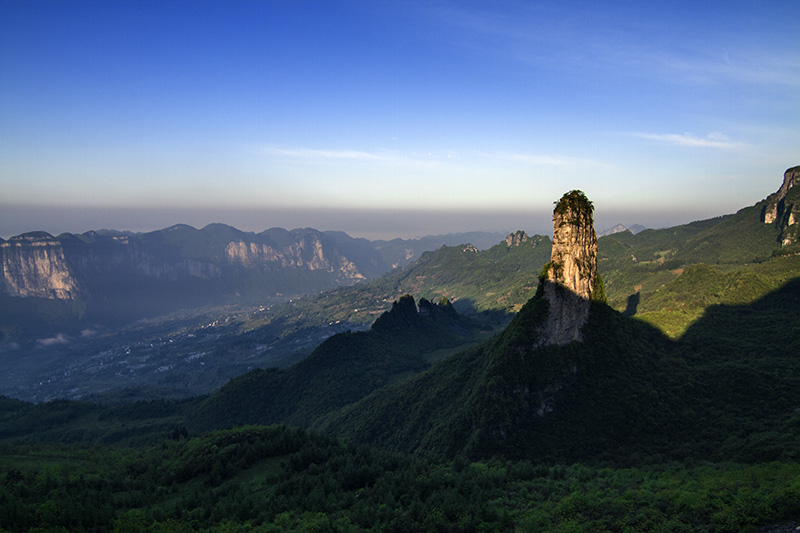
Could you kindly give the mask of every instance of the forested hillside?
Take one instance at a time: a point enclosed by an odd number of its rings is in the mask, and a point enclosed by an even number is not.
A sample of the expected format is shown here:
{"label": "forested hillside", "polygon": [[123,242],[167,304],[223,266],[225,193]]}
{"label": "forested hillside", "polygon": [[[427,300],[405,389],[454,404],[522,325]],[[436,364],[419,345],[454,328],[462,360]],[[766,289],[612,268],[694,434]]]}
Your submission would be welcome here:
{"label": "forested hillside", "polygon": [[781,188],[774,194],[750,207],[743,208],[735,214],[659,230],[646,230],[634,235],[626,231],[599,239],[599,268],[604,280],[610,304],[629,315],[636,315],[661,329],[674,338],[683,333],[690,324],[701,316],[705,308],[713,304],[742,304],[755,301],[800,275],[800,241],[796,238],[797,227],[792,214],[800,203],[797,199],[800,192],[800,167],[787,169]]}
{"label": "forested hillside", "polygon": [[374,390],[428,368],[439,350],[455,347],[476,340],[479,330],[476,323],[459,315],[445,298],[437,304],[421,298],[418,309],[413,296],[405,295],[377,319],[369,331],[338,334],[325,341],[305,359],[285,369],[255,370],[232,380],[197,406],[190,416],[190,427],[203,429],[227,427],[231,425],[284,423],[307,425],[314,419],[358,400]]}
{"label": "forested hillside", "polygon": [[502,452],[504,456],[562,461],[612,461],[625,463],[631,456],[652,460],[697,458],[754,461],[800,458],[798,403],[794,391],[800,384],[800,281],[796,280],[750,305],[710,307],[679,341],[671,341],[658,330],[597,303],[593,307],[584,343],[533,349],[535,326],[546,311],[540,299],[529,301],[504,332],[485,345],[455,355],[425,373],[393,387],[381,389],[360,402],[322,419],[316,426],[355,443],[377,443],[395,450],[450,458],[463,454],[475,458],[487,458]]}
{"label": "forested hillside", "polygon": [[282,426],[274,427],[243,427],[188,439],[181,436],[148,448],[83,447],[62,445],[3,444],[0,465],[0,526],[8,531],[53,530],[86,531],[335,531],[540,531],[768,531],[769,524],[797,524],[800,507],[800,467],[795,463],[742,464],[728,463],[677,463],[616,469],[576,464],[572,466],[502,460],[438,463],[368,447],[344,446],[329,438]]}

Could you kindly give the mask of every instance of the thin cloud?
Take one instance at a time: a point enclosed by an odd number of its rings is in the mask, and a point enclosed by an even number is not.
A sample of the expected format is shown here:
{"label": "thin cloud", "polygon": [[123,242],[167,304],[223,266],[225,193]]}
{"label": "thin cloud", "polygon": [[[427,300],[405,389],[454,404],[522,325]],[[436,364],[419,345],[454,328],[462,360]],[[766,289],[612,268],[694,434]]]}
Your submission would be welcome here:
{"label": "thin cloud", "polygon": [[664,70],[671,75],[676,75],[687,81],[699,83],[738,83],[793,87],[800,87],[800,59],[797,55],[779,54],[773,51],[765,52],[744,52],[733,51],[719,53],[705,57],[663,57],[662,62]]}
{"label": "thin cloud", "polygon": [[450,150],[445,150],[437,152],[410,152],[406,153],[394,150],[380,150],[372,152],[353,149],[336,150],[299,147],[288,148],[272,146],[260,147],[262,153],[272,156],[298,160],[310,163],[315,163],[337,161],[362,162],[405,167],[438,167],[442,164],[451,164],[459,159],[457,152]]}
{"label": "thin cloud", "polygon": [[690,133],[676,134],[660,134],[640,132],[631,134],[635,137],[656,141],[676,146],[700,148],[733,149],[740,148],[745,145],[743,143],[730,140],[727,136],[721,133],[712,133],[704,137],[698,137]]}
{"label": "thin cloud", "polygon": [[363,160],[378,160],[385,159],[387,156],[382,156],[372,153],[355,150],[324,150],[304,148],[293,148],[265,147],[261,151],[270,155],[294,158],[313,159]]}
{"label": "thin cloud", "polygon": [[[653,79],[672,84],[703,85],[729,83],[792,87],[800,87],[800,57],[792,50],[767,48],[745,40],[739,45],[705,39],[681,52],[666,50],[661,43],[642,41],[642,22],[635,11],[628,13],[609,12],[605,7],[587,7],[579,17],[571,16],[573,7],[525,6],[512,17],[491,8],[478,9],[447,5],[429,11],[439,25],[446,25],[457,31],[451,38],[456,43],[533,66],[551,69],[591,70],[619,76]],[[477,40],[476,35],[485,37]]]}
{"label": "thin cloud", "polygon": [[484,153],[482,156],[497,159],[502,159],[515,161],[530,165],[564,168],[606,167],[610,167],[610,165],[599,161],[583,158],[553,155],[536,154],[514,153],[502,153],[488,154]]}
{"label": "thin cloud", "polygon": [[496,163],[509,164],[519,167],[545,167],[566,170],[584,169],[588,167],[606,169],[612,169],[614,166],[604,162],[586,158],[559,155],[512,152],[489,152],[475,151],[461,152],[450,150],[401,152],[392,150],[370,152],[352,149],[342,150],[333,150],[296,147],[289,148],[271,146],[261,148],[262,153],[277,157],[291,159],[311,164],[325,164],[337,161],[357,163],[362,162],[372,164],[424,170],[460,172],[473,168],[469,162],[476,163],[475,159]]}

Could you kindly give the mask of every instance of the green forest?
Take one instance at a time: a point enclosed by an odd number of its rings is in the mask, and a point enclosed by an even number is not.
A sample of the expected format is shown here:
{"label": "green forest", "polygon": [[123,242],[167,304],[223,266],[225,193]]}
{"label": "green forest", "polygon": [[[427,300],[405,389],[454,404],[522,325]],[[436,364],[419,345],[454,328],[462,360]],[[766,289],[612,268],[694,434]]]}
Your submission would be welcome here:
{"label": "green forest", "polygon": [[346,446],[331,438],[285,426],[246,426],[190,438],[179,434],[147,447],[35,443],[4,445],[0,473],[0,526],[10,531],[445,531],[757,531],[760,525],[796,520],[800,509],[800,465],[788,462],[749,464],[691,461],[623,468],[575,463],[567,465],[496,459],[474,462],[459,457],[445,463],[364,446]]}

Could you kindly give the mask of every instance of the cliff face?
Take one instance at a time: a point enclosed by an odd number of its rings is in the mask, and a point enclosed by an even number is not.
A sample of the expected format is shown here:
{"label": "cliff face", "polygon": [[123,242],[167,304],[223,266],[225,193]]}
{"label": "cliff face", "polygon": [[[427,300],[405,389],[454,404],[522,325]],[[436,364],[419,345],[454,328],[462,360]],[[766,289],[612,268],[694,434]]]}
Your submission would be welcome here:
{"label": "cliff face", "polygon": [[786,170],[784,174],[784,180],[779,190],[771,195],[766,199],[767,203],[762,212],[762,221],[766,224],[775,224],[779,228],[781,245],[785,247],[800,240],[800,230],[797,224],[800,220],[800,165]]}
{"label": "cliff face", "polygon": [[343,282],[364,280],[365,276],[361,274],[357,266],[345,256],[333,250],[327,250],[320,238],[314,235],[305,235],[298,240],[286,246],[278,247],[262,243],[240,241],[230,241],[225,248],[225,258],[229,263],[252,269],[263,269],[268,270],[282,268],[315,271],[319,270],[335,274],[337,281]]}
{"label": "cliff face", "polygon": [[12,296],[70,300],[79,297],[79,285],[67,264],[61,243],[49,234],[41,232],[20,235],[0,244],[0,260],[2,264],[2,285],[6,293]]}
{"label": "cliff face", "polygon": [[141,277],[164,281],[176,281],[188,278],[207,280],[220,278],[223,274],[219,266],[207,261],[191,258],[176,258],[169,255],[162,255],[155,249],[127,236],[112,236],[102,237],[90,231],[79,238],[72,235],[63,235],[59,237],[64,245],[66,257],[77,277],[87,279],[86,285],[91,285],[91,279],[98,277]]}
{"label": "cliff face", "polygon": [[582,329],[588,321],[590,302],[600,291],[597,269],[597,240],[593,224],[593,205],[581,191],[571,191],[563,196],[554,209],[553,219],[554,235],[551,260],[545,267],[542,278],[543,296],[549,304],[549,311],[542,337],[542,344],[553,344],[560,345],[582,340]]}

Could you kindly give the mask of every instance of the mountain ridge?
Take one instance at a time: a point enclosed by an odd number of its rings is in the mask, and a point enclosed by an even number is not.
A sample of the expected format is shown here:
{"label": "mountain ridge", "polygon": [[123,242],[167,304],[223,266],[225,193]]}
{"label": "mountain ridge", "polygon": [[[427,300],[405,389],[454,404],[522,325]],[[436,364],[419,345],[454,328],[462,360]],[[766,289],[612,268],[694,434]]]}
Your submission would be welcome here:
{"label": "mountain ridge", "polygon": [[[0,243],[0,290],[8,307],[19,310],[16,318],[2,316],[0,327],[6,342],[18,340],[26,328],[38,331],[43,327],[30,328],[26,323],[46,320],[48,308],[59,307],[44,300],[77,301],[83,311],[71,320],[52,324],[52,335],[64,331],[59,329],[76,320],[90,327],[94,323],[115,325],[182,309],[234,303],[255,304],[271,299],[284,299],[374,278],[411,261],[424,249],[441,240],[458,238],[456,234],[416,241],[382,242],[375,244],[365,239],[355,239],[343,232],[325,232],[310,228],[271,228],[258,233],[242,231],[224,224],[214,223],[199,229],[181,223],[145,234],[112,230],[88,231],[81,234],[63,233],[56,237],[44,232],[30,232],[13,237]],[[40,304],[19,302],[20,297],[41,300]],[[8,333],[13,330],[19,332],[12,338]]]}

